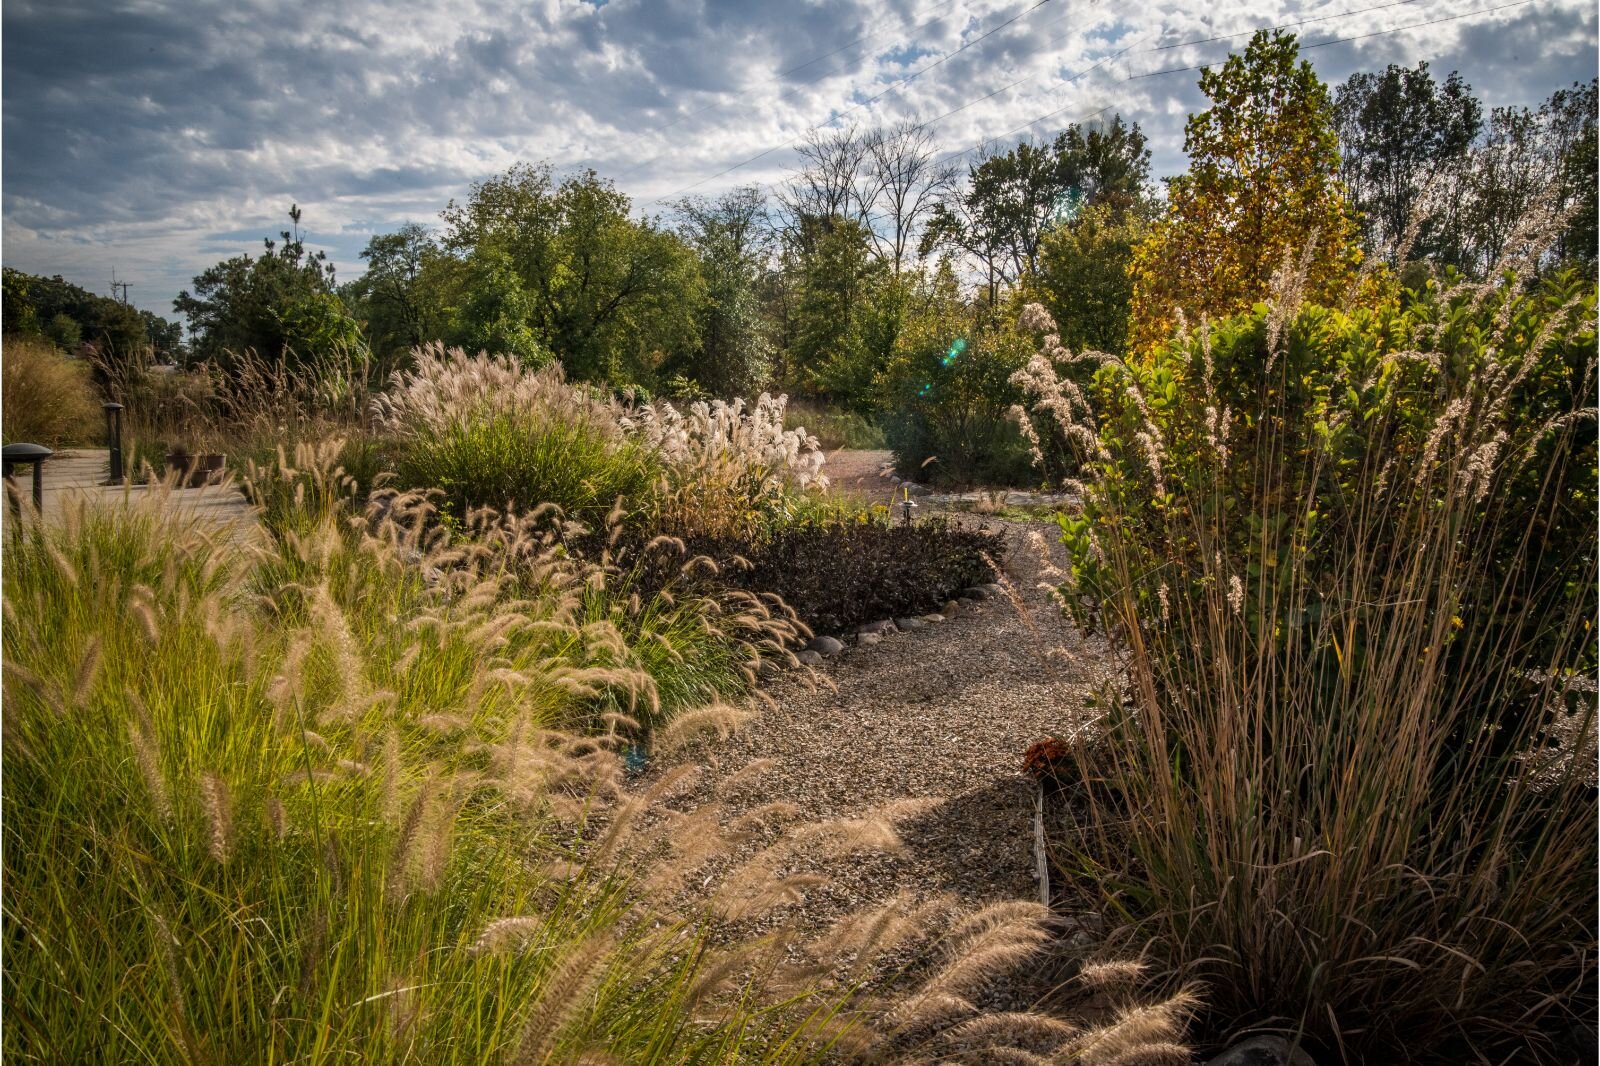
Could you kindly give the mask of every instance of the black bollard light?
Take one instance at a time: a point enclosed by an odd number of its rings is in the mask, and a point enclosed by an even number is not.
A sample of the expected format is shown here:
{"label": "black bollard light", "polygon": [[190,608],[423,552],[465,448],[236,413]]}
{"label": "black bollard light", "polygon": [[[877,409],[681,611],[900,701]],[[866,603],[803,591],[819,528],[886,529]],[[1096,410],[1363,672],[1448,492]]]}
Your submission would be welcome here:
{"label": "black bollard light", "polygon": [[0,451],[0,462],[3,466],[4,477],[10,479],[14,465],[21,463],[32,464],[32,497],[36,511],[42,509],[42,462],[53,454],[51,450],[41,445],[29,443],[6,444]]}
{"label": "black bollard light", "polygon": [[122,484],[124,477],[121,438],[121,428],[123,405],[114,401],[103,404],[106,417],[110,467],[109,483],[114,484]]}

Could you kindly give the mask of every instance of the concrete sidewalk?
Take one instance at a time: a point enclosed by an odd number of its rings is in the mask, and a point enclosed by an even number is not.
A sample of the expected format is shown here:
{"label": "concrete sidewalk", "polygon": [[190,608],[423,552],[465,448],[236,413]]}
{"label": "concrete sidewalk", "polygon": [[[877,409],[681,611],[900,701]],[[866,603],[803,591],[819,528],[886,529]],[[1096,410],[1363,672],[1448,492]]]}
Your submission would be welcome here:
{"label": "concrete sidewalk", "polygon": [[[66,449],[56,453],[43,464],[41,513],[46,522],[61,521],[69,507],[80,501],[101,505],[131,504],[164,493],[160,486],[106,484],[109,473],[109,452],[103,449]],[[251,540],[260,533],[255,514],[234,485],[226,484],[201,488],[165,490],[165,506],[212,529],[240,540]],[[27,499],[31,491],[31,469],[20,466],[14,475],[17,490]]]}

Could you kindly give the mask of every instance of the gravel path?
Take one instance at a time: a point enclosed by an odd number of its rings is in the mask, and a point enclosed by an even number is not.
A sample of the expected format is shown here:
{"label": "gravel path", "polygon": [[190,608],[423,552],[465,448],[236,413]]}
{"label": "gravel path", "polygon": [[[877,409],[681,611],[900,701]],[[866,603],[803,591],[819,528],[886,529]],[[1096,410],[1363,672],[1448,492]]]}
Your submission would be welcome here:
{"label": "gravel path", "polygon": [[[947,621],[908,633],[891,633],[875,646],[850,647],[815,670],[784,675],[766,689],[772,701],[741,733],[692,753],[707,769],[690,803],[710,800],[718,784],[758,758],[774,763],[721,800],[725,825],[751,809],[776,802],[795,805],[786,824],[865,818],[886,810],[904,846],[827,859],[814,856],[784,872],[815,871],[827,879],[806,889],[801,901],[771,916],[816,929],[847,911],[885,901],[902,891],[920,900],[943,892],[967,907],[1012,899],[1038,900],[1032,839],[1033,783],[1021,771],[1021,757],[1029,743],[1074,721],[1104,665],[1103,651],[1072,631],[1038,583],[1051,575],[1043,568],[1058,551],[1047,524],[988,521],[1009,540],[1007,586],[1016,596],[964,607]],[[761,834],[756,846],[775,840],[776,830]]]}
{"label": "gravel path", "polygon": [[887,450],[856,450],[840,449],[827,454],[823,470],[829,477],[831,491],[837,494],[856,497],[875,504],[889,503],[899,498],[899,490],[889,479],[886,469],[892,465],[893,453]]}

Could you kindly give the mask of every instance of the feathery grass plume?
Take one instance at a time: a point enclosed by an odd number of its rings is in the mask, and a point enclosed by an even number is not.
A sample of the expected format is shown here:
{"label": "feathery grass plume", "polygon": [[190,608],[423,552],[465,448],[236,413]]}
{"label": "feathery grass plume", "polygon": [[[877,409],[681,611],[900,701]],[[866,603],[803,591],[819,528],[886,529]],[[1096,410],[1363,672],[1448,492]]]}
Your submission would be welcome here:
{"label": "feathery grass plume", "polygon": [[748,865],[735,872],[713,898],[710,904],[713,911],[728,921],[736,922],[763,916],[778,907],[802,901],[806,890],[828,883],[827,877],[811,874],[795,874],[774,878],[767,871]]}
{"label": "feathery grass plume", "polygon": [[992,1063],[998,1066],[1049,1066],[1049,1059],[1015,1047],[996,1047],[990,1046],[979,1051],[958,1054],[956,1061],[967,1061],[977,1063]]}
{"label": "feathery grass plume", "polygon": [[473,955],[485,955],[509,952],[520,952],[530,941],[543,935],[548,927],[548,919],[534,914],[497,919],[486,926],[469,949]]}
{"label": "feathery grass plume", "polygon": [[1018,1048],[1037,1047],[1052,1050],[1078,1033],[1077,1028],[1063,1021],[1039,1013],[1011,1011],[987,1014],[955,1025],[941,1034],[942,1039],[953,1046],[982,1050],[1009,1046]]}
{"label": "feathery grass plume", "polygon": [[675,858],[671,864],[663,864],[663,869],[671,870],[678,878],[697,868],[714,856],[725,853],[748,837],[736,829],[732,833],[724,832],[719,823],[722,812],[718,805],[708,804],[687,813],[668,811],[662,812],[668,821],[668,834]]}
{"label": "feathery grass plume", "polygon": [[578,943],[540,985],[540,994],[524,1024],[522,1038],[511,1060],[519,1066],[545,1062],[557,1046],[562,1030],[590,1005],[589,1000],[613,961],[612,954],[617,945],[608,934],[598,934]]}
{"label": "feathery grass plume", "polygon": [[150,916],[155,926],[155,939],[158,945],[162,971],[168,985],[171,1010],[173,1014],[172,1024],[176,1027],[178,1040],[192,1061],[206,1061],[210,1057],[204,1055],[192,1029],[185,988],[181,978],[175,949],[180,944],[165,918],[160,913],[151,911]]}
{"label": "feathery grass plume", "polygon": [[948,1026],[977,1013],[977,1007],[965,997],[942,990],[925,988],[907,997],[893,1008],[878,1025],[883,1034],[879,1039],[881,1045],[892,1045],[895,1041],[905,1039],[908,1035]]}
{"label": "feathery grass plume", "polygon": [[754,718],[753,712],[721,702],[681,713],[655,734],[657,748],[668,753],[681,750],[707,735],[714,734],[720,740],[725,740]]}
{"label": "feathery grass plume", "polygon": [[392,891],[403,894],[409,876],[418,834],[429,806],[434,786],[433,780],[424,779],[406,809],[405,814],[397,830],[389,865],[389,880]]}
{"label": "feathery grass plume", "polygon": [[457,819],[464,801],[455,782],[450,789],[438,802],[432,804],[432,810],[418,834],[414,849],[417,856],[411,885],[426,893],[436,893],[441,885],[453,848]]}
{"label": "feathery grass plume", "polygon": [[226,864],[231,855],[234,835],[233,826],[232,799],[226,784],[217,773],[205,773],[200,780],[200,793],[209,828],[208,845],[212,856],[219,864]]}
{"label": "feathery grass plume", "polygon": [[1161,1049],[1172,1046],[1175,1039],[1183,1034],[1189,1018],[1199,1006],[1199,998],[1190,990],[1182,990],[1161,1002],[1123,1008],[1111,1022],[1087,1031],[1075,1038],[1056,1054],[1059,1062],[1083,1062],[1087,1066],[1108,1066],[1112,1063],[1138,1061],[1129,1057],[1144,1053],[1152,1048]]}
{"label": "feathery grass plume", "polygon": [[952,959],[931,978],[926,987],[929,991],[950,992],[965,992],[984,979],[1007,971],[1019,963],[1035,955],[1050,938],[1049,932],[1036,923],[1028,921],[997,926],[968,941],[961,955]]}
{"label": "feathery grass plume", "polygon": [[1145,964],[1135,960],[1108,960],[1084,964],[1078,976],[1078,980],[1087,987],[1099,989],[1120,989],[1135,985],[1144,977],[1146,970]]}
{"label": "feathery grass plume", "polygon": [[84,708],[88,700],[100,670],[102,644],[99,635],[90,640],[81,658],[74,678],[72,690],[72,705],[77,708]]}
{"label": "feathery grass plume", "polygon": [[282,840],[287,835],[288,825],[286,813],[282,802],[275,796],[268,795],[264,801],[263,809],[269,829],[272,833],[275,839]]}
{"label": "feathery grass plume", "polygon": [[891,816],[882,813],[854,819],[834,819],[805,826],[795,831],[791,836],[792,847],[809,848],[825,856],[836,858],[853,854],[879,852],[890,853],[903,849],[904,844]]}
{"label": "feathery grass plume", "polygon": [[129,722],[128,727],[129,739],[135,755],[135,761],[143,778],[154,810],[160,820],[168,823],[172,822],[173,812],[170,794],[160,768],[157,745],[147,727],[137,722]]}
{"label": "feathery grass plume", "polygon": [[1189,1066],[1193,1061],[1193,1054],[1190,1048],[1183,1044],[1161,1041],[1156,1041],[1137,1046],[1112,1057],[1106,1061],[1105,1066]]}
{"label": "feathery grass plume", "polygon": [[1023,900],[1006,900],[988,905],[962,918],[950,929],[947,938],[953,946],[952,951],[958,953],[996,929],[1017,927],[1023,925],[1042,925],[1051,919],[1050,909],[1038,902]]}
{"label": "feathery grass plume", "polygon": [[902,892],[875,908],[848,914],[834,923],[828,931],[807,946],[811,954],[834,968],[849,959],[843,980],[851,984],[861,982],[882,957],[891,954],[914,940],[927,938],[931,931],[944,925],[955,903],[949,896],[937,895],[915,905],[909,893]]}
{"label": "feathery grass plume", "polygon": [[158,644],[160,639],[160,628],[154,608],[142,599],[133,599],[128,606],[129,612],[139,624],[141,633],[148,644],[154,646]]}
{"label": "feathery grass plume", "polygon": [[800,817],[801,809],[790,801],[770,801],[747,811],[731,823],[731,827],[737,832],[744,833],[758,829],[769,828]]}
{"label": "feathery grass plume", "polygon": [[721,993],[733,986],[735,978],[742,973],[769,965],[772,959],[780,958],[792,935],[787,931],[779,931],[762,936],[744,940],[733,948],[716,952],[711,962],[702,970],[688,990],[686,1002],[692,1011],[701,1008],[708,999]]}

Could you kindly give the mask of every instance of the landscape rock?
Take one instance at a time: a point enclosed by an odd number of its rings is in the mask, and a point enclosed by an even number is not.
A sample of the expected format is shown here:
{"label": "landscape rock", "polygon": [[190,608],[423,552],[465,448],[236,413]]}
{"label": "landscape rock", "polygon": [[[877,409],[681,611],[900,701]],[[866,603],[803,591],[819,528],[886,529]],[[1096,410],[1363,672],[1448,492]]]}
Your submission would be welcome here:
{"label": "landscape rock", "polygon": [[875,645],[882,642],[884,638],[882,632],[860,632],[857,639],[858,646],[867,647]]}
{"label": "landscape rock", "polygon": [[953,599],[946,602],[940,612],[947,618],[952,617],[959,613],[960,609],[960,603]]}
{"label": "landscape rock", "polygon": [[1205,1066],[1317,1066],[1311,1056],[1282,1037],[1271,1035],[1262,1035],[1250,1038],[1230,1048],[1208,1062]]}
{"label": "landscape rock", "polygon": [[907,617],[895,619],[895,625],[902,631],[912,631],[925,628],[929,624],[919,618]]}
{"label": "landscape rock", "polygon": [[895,631],[895,623],[889,619],[883,619],[860,626],[857,630],[858,634],[884,634]]}
{"label": "landscape rock", "polygon": [[823,662],[823,656],[814,650],[807,649],[798,653],[797,658],[801,664],[809,666],[820,666]]}
{"label": "landscape rock", "polygon": [[824,656],[831,656],[836,655],[843,651],[844,646],[841,641],[831,636],[817,636],[808,643],[808,650],[816,652]]}
{"label": "landscape rock", "polygon": [[1003,586],[997,583],[989,583],[978,587],[983,589],[988,595],[988,599],[1004,599],[1006,594]]}
{"label": "landscape rock", "polygon": [[946,621],[945,615],[937,613],[930,613],[921,616],[921,620],[931,624],[938,624]]}
{"label": "landscape rock", "polygon": [[980,602],[988,600],[992,598],[989,592],[983,587],[975,587],[977,586],[962,590],[961,598],[967,600],[975,602]]}
{"label": "landscape rock", "polygon": [[928,487],[922,485],[914,482],[907,481],[902,483],[902,487],[912,496],[925,496],[930,495],[931,491]]}

